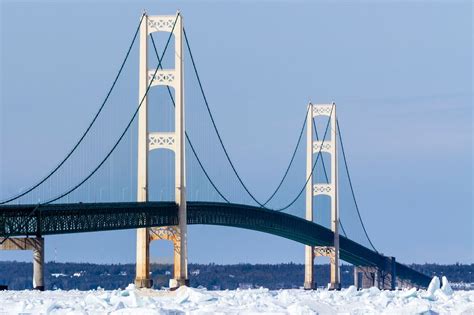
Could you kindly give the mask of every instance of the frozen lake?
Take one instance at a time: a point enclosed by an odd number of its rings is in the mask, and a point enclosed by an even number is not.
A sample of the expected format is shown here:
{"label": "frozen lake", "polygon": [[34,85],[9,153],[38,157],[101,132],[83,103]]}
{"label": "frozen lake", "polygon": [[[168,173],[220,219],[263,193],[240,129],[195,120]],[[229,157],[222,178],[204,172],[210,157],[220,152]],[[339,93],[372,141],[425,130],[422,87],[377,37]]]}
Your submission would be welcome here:
{"label": "frozen lake", "polygon": [[190,313],[195,314],[244,314],[255,313],[278,314],[417,314],[474,314],[474,291],[450,291],[446,287],[439,289],[439,279],[435,286],[426,290],[415,290],[381,291],[376,288],[365,289],[358,291],[353,287],[339,291],[329,291],[325,290],[307,291],[298,289],[280,290],[257,289],[241,290],[213,291],[183,287],[173,292],[162,290],[136,290],[132,284],[124,290],[62,291],[0,291],[0,314],[170,314]]}

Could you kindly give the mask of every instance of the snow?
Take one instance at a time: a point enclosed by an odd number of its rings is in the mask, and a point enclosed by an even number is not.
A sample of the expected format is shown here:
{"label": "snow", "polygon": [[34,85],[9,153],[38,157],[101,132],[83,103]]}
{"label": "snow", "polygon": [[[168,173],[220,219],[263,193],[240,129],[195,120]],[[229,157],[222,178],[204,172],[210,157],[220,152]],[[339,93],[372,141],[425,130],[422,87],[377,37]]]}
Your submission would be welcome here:
{"label": "snow", "polygon": [[85,271],[79,271],[81,272],[77,272],[73,273],[72,277],[80,277],[84,275],[85,273]]}
{"label": "snow", "polygon": [[269,290],[264,288],[243,290],[208,291],[202,288],[194,288],[182,287],[175,291],[143,289],[139,290],[132,284],[123,290],[108,291],[101,289],[86,291],[73,290],[69,291],[58,290],[41,292],[37,291],[0,291],[0,314],[164,314],[209,314],[218,313],[222,314],[253,313],[280,314],[440,314],[474,314],[474,291],[453,291],[444,276],[440,284],[439,278],[434,278],[427,290],[410,289],[393,291],[382,291],[376,288],[357,290],[354,286],[338,291],[319,290],[307,291],[299,289],[277,290]]}

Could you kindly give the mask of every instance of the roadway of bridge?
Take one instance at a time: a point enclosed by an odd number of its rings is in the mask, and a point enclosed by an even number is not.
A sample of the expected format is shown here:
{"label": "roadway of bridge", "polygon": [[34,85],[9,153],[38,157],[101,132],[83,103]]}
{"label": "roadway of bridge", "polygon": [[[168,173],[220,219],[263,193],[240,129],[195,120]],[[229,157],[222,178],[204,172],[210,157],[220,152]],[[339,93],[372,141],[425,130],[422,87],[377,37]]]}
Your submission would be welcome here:
{"label": "roadway of bridge", "polygon": [[[60,234],[116,230],[178,225],[178,206],[172,202],[116,202],[107,203],[48,204],[38,207],[34,205],[12,205],[0,206],[0,237],[52,235]],[[217,225],[248,229],[272,234],[307,245],[316,246],[328,246],[332,244],[334,235],[332,231],[320,225],[289,214],[247,205],[211,202],[187,202],[187,224]],[[387,271],[391,262],[389,258],[345,237],[340,236],[340,255],[341,259],[356,266],[374,266]],[[396,267],[398,277],[423,287],[427,286],[430,280],[428,276],[397,262]]]}

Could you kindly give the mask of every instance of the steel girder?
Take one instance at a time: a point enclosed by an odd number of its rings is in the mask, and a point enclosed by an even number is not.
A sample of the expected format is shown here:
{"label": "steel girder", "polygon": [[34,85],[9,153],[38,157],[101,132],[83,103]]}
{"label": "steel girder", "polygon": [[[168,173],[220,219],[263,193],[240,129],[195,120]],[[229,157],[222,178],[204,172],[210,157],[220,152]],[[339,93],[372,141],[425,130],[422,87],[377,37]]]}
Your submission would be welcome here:
{"label": "steel girder", "polygon": [[158,203],[97,203],[53,204],[41,206],[35,210],[36,205],[16,205],[0,207],[0,237],[13,236],[46,235],[127,229],[143,227],[177,225],[178,221],[176,204],[171,202],[160,202]]}
{"label": "steel girder", "polygon": [[[0,206],[0,237],[15,236],[46,235],[128,229],[147,227],[178,225],[178,206],[173,202],[137,202],[121,203],[93,203],[55,204],[45,205],[38,208],[34,205],[16,205]],[[332,244],[333,238],[333,232],[325,227],[298,217],[284,213],[246,205],[212,202],[187,202],[187,224],[218,225],[249,229],[280,236],[306,245],[317,246],[328,246]],[[345,237],[340,236],[340,256],[342,260],[358,266],[374,266],[383,270],[387,267],[388,257],[371,250]],[[404,265],[396,263],[397,275],[403,279],[409,280],[420,286],[427,286],[430,281],[429,277]]]}

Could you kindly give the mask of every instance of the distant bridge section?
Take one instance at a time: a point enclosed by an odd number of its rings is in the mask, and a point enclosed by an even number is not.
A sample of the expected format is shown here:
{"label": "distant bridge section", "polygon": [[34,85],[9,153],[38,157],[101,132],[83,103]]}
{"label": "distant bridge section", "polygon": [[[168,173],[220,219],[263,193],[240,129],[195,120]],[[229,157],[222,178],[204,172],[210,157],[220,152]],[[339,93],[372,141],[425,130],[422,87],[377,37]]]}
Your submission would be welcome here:
{"label": "distant bridge section", "polygon": [[[0,238],[20,236],[38,236],[73,233],[104,231],[178,225],[178,206],[173,202],[120,202],[116,203],[87,203],[65,204],[50,204],[39,207],[35,205],[14,205],[0,206]],[[263,232],[286,238],[309,246],[331,246],[333,239],[333,232],[325,227],[292,215],[247,205],[211,202],[187,202],[187,224],[215,225],[235,227]],[[375,268],[383,272],[395,267],[397,277],[401,279],[422,287],[427,287],[430,281],[429,277],[405,265],[392,261],[393,257],[387,257],[363,246],[345,237],[340,236],[340,256],[343,260],[356,266]]]}

